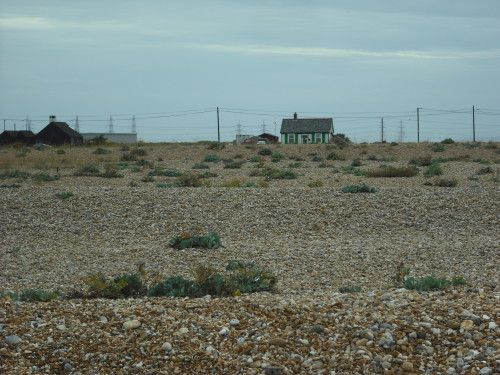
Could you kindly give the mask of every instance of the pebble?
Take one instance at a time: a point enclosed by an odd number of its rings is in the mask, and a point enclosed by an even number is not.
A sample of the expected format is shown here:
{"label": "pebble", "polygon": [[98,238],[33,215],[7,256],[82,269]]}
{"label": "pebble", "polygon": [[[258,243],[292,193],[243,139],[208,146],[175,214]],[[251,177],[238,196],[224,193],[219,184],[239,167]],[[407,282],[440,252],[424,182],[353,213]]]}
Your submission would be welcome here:
{"label": "pebble", "polygon": [[123,323],[123,327],[126,329],[133,329],[137,328],[141,326],[141,322],[138,320],[128,320]]}
{"label": "pebble", "polygon": [[167,351],[165,352],[170,352],[172,350],[172,346],[169,342],[165,342],[162,346],[162,350]]}
{"label": "pebble", "polygon": [[471,330],[474,326],[474,322],[471,320],[465,320],[461,322],[460,326],[460,330],[462,330],[466,331]]}
{"label": "pebble", "polygon": [[219,331],[219,335],[224,336],[228,335],[230,332],[228,328],[224,328]]}
{"label": "pebble", "polygon": [[275,338],[273,338],[268,341],[269,346],[270,345],[273,345],[281,347],[286,345],[287,343],[288,342],[284,339],[279,337]]}
{"label": "pebble", "polygon": [[7,336],[5,339],[5,341],[8,346],[17,344],[18,343],[22,341],[23,340],[19,337],[15,335],[10,335],[12,336]]}
{"label": "pebble", "polygon": [[73,366],[69,363],[65,363],[63,367],[64,372],[72,372],[73,368]]}
{"label": "pebble", "polygon": [[241,322],[237,319],[232,319],[230,322],[230,326],[238,326],[240,323]]}
{"label": "pebble", "polygon": [[409,362],[404,362],[402,365],[402,369],[406,372],[410,372],[413,371],[413,363]]}

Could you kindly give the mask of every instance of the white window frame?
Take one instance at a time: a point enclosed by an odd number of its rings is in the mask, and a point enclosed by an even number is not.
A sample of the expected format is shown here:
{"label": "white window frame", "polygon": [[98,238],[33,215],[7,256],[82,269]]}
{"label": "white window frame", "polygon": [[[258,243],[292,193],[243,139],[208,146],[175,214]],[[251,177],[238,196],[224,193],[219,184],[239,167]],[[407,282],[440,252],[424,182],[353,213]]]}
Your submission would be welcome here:
{"label": "white window frame", "polygon": [[322,133],[316,133],[315,136],[315,143],[322,143]]}

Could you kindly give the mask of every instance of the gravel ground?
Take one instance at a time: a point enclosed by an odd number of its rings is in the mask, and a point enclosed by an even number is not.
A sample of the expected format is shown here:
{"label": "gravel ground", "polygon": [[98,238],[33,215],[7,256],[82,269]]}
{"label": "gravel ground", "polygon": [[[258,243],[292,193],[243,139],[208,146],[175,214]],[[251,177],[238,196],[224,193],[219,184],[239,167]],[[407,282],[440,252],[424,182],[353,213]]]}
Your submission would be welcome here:
{"label": "gravel ground", "polygon": [[[0,371],[11,374],[47,373],[102,374],[197,374],[367,374],[371,373],[484,374],[498,373],[500,365],[499,210],[498,164],[491,164],[492,174],[476,175],[484,165],[465,160],[442,163],[445,178],[456,178],[458,186],[450,189],[423,185],[435,180],[420,176],[409,178],[366,178],[341,173],[355,157],[363,158],[361,169],[375,169],[381,164],[404,166],[410,157],[428,154],[430,145],[387,146],[357,145],[344,151],[347,161],[327,161],[326,169],[311,161],[311,149],[324,159],[331,149],[277,146],[273,151],[302,158],[295,180],[269,181],[269,188],[228,188],[220,186],[236,178],[257,183],[263,178],[248,177],[255,164],[246,162],[241,169],[223,169],[223,163],[211,164],[209,171],[219,174],[207,188],[159,188],[155,184],[172,182],[176,178],[156,177],[153,183],[141,182],[150,169],[123,170],[124,178],[74,177],[75,164],[84,165],[91,160],[100,166],[117,162],[120,154],[117,147],[110,156],[90,156],[92,149],[69,149],[60,164],[53,165],[54,151],[44,162],[34,150],[24,159],[30,172],[58,173],[61,179],[51,182],[21,181],[21,188],[1,188],[0,203],[0,294],[36,288],[67,293],[85,288],[84,279],[99,272],[112,276],[136,272],[138,265],[145,262],[148,275],[190,275],[195,264],[209,265],[222,272],[228,260],[253,260],[271,269],[278,278],[277,291],[236,297],[191,299],[155,298],[120,300],[59,300],[47,303],[1,301],[0,312]],[[256,155],[256,150],[233,146],[217,152],[199,147],[150,147],[146,158],[158,167],[202,173],[191,168],[208,153],[227,158],[239,153],[242,160]],[[394,279],[399,265],[410,268],[410,276],[464,277],[469,285],[431,292],[417,292],[394,288]],[[170,238],[182,232],[203,234],[213,230],[220,234],[224,246],[215,250],[192,249],[178,251],[167,246]],[[469,154],[469,159],[494,160],[499,158],[493,148],[464,149],[461,145],[447,146],[447,150],[432,157],[455,157]],[[363,183],[378,188],[375,194],[346,194],[339,190],[346,185]],[[9,160],[10,150],[0,149],[3,167],[15,168],[19,158]],[[340,294],[338,287],[360,286],[360,293]],[[294,161],[286,160],[265,165],[284,170]],[[70,199],[58,199],[53,194],[66,191],[74,193]],[[307,187],[313,180],[322,180],[323,187]],[[393,161],[366,160],[371,155]],[[0,182],[12,185],[12,178]]]}

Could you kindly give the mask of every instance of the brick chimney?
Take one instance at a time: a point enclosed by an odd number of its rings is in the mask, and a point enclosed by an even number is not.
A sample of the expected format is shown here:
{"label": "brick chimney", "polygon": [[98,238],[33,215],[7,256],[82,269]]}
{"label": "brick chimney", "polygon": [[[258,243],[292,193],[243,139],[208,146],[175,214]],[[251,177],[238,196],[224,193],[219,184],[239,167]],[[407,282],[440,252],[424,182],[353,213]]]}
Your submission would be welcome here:
{"label": "brick chimney", "polygon": [[297,120],[297,114],[295,111],[294,116],[294,120]]}

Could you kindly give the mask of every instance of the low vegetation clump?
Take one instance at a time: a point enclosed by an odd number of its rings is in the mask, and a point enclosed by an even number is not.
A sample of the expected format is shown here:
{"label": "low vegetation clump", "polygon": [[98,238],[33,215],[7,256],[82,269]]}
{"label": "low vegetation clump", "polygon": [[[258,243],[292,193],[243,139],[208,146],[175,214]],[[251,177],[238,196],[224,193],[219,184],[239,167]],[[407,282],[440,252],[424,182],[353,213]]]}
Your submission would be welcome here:
{"label": "low vegetation clump", "polygon": [[434,143],[433,145],[432,143],[431,150],[434,152],[444,152],[445,150],[444,144],[442,143]]}
{"label": "low vegetation clump", "polygon": [[192,168],[193,169],[209,169],[210,167],[206,164],[200,163],[195,164]]}
{"label": "low vegetation clump", "polygon": [[362,185],[351,185],[344,187],[341,191],[345,193],[375,193],[376,189],[365,184],[360,184]]}
{"label": "low vegetation clump", "polygon": [[455,187],[458,185],[458,181],[455,179],[449,179],[439,178],[434,181],[434,185],[436,186],[443,187]]}
{"label": "low vegetation clump", "polygon": [[183,175],[181,172],[173,170],[166,170],[157,169],[149,171],[148,175],[151,176],[158,176],[175,177],[179,177]]}
{"label": "low vegetation clump", "polygon": [[170,246],[177,249],[196,248],[204,248],[213,249],[222,246],[222,243],[219,235],[215,232],[211,232],[207,234],[200,236],[194,236],[188,233],[182,233],[178,236],[172,238],[169,243]]}
{"label": "low vegetation clump", "polygon": [[361,160],[358,158],[354,159],[351,163],[351,166],[356,167],[361,166],[362,164]]}
{"label": "low vegetation clump", "polygon": [[275,169],[269,168],[264,168],[261,170],[253,170],[250,174],[250,176],[256,176],[265,177],[266,180],[281,179],[296,179],[297,175],[292,171],[283,171]]}
{"label": "low vegetation clump", "polygon": [[60,193],[55,193],[54,196],[59,199],[64,200],[72,197],[73,195],[73,193],[71,192],[62,192]]}
{"label": "low vegetation clump", "polygon": [[100,148],[95,149],[92,153],[95,154],[102,155],[106,154],[110,154],[112,151],[108,149]]}
{"label": "low vegetation clump", "polygon": [[204,162],[208,162],[217,163],[221,161],[223,159],[220,156],[216,155],[208,155],[204,157]]}
{"label": "low vegetation clump", "polygon": [[240,169],[244,163],[245,162],[236,162],[232,161],[228,163],[227,162],[224,166],[224,169]]}
{"label": "low vegetation clump", "polygon": [[146,289],[139,274],[128,274],[110,279],[106,278],[103,274],[96,274],[86,279],[85,282],[88,287],[88,293],[84,295],[87,298],[100,298],[117,299],[144,296]]}
{"label": "low vegetation clump", "polygon": [[409,289],[407,290],[425,291],[439,289],[444,289],[448,287],[452,283],[448,280],[443,278],[441,279],[430,276],[426,276],[428,277],[423,277],[416,280],[412,277],[406,278],[404,282],[404,288]]}
{"label": "low vegetation clump", "polygon": [[59,180],[59,176],[56,175],[52,176],[45,174],[41,173],[39,174],[35,174],[31,175],[31,179],[35,180],[36,181],[55,181]]}
{"label": "low vegetation clump", "polygon": [[265,156],[271,156],[273,154],[272,150],[271,150],[267,148],[264,148],[258,151],[259,156],[260,155]]}
{"label": "low vegetation clump", "polygon": [[76,176],[97,176],[101,173],[100,172],[99,168],[92,165],[87,165],[87,166],[80,168],[73,174]]}
{"label": "low vegetation clump", "polygon": [[447,138],[443,140],[440,142],[443,144],[454,144],[455,142],[454,140],[450,138]]}
{"label": "low vegetation clump", "polygon": [[47,148],[48,147],[44,144],[42,144],[38,143],[40,144],[36,144],[32,147],[36,150],[39,151],[45,151]]}
{"label": "low vegetation clump", "polygon": [[12,184],[2,184],[1,183],[0,188],[19,188],[22,186],[19,184],[14,183]]}
{"label": "low vegetation clump", "polygon": [[62,154],[66,154],[66,151],[63,149],[58,149],[56,152],[56,154],[60,155]]}
{"label": "low vegetation clump", "polygon": [[114,167],[107,167],[103,173],[98,175],[98,176],[106,178],[123,178],[124,176],[124,175],[119,173]]}
{"label": "low vegetation clump", "polygon": [[123,153],[120,159],[122,161],[137,161],[137,155],[130,153]]}
{"label": "low vegetation clump", "polygon": [[420,157],[410,159],[409,164],[420,166],[429,166],[433,163],[432,156],[430,155],[426,155],[422,156],[418,156]]}
{"label": "low vegetation clump", "polygon": [[367,177],[388,177],[392,178],[397,177],[413,177],[419,174],[417,169],[413,167],[399,167],[386,166],[386,167],[375,170],[368,171]]}
{"label": "low vegetation clump", "polygon": [[225,148],[225,144],[218,142],[210,142],[207,146],[206,148],[210,150],[221,150]]}
{"label": "low vegetation clump", "polygon": [[179,176],[175,183],[174,184],[175,187],[200,187],[209,185],[208,181],[204,183],[202,180],[203,177],[195,175],[189,174],[184,174],[180,176]]}
{"label": "low vegetation clump", "polygon": [[361,287],[357,286],[346,286],[344,287],[339,287],[338,289],[340,293],[354,293],[359,292],[361,291]]}
{"label": "low vegetation clump", "polygon": [[431,177],[438,176],[443,174],[443,171],[441,167],[438,163],[433,163],[435,164],[431,164],[429,167],[423,174],[426,177]]}
{"label": "low vegetation clump", "polygon": [[12,300],[13,301],[40,302],[48,302],[55,299],[61,297],[61,294],[57,292],[48,292],[43,290],[37,289],[30,289],[28,290],[23,290],[19,296],[17,293],[10,293],[0,294],[0,300],[8,301]]}
{"label": "low vegetation clump", "polygon": [[274,162],[279,162],[285,158],[281,153],[273,153],[271,156],[271,161]]}
{"label": "low vegetation clump", "polygon": [[346,167],[342,167],[343,173],[346,174],[351,174],[357,176],[362,176],[367,175],[368,172],[364,170],[359,169],[352,166],[348,166]]}
{"label": "low vegetation clump", "polygon": [[258,163],[264,160],[261,156],[253,156],[255,157],[251,157],[248,161],[252,163]]}
{"label": "low vegetation clump", "polygon": [[489,166],[488,166],[484,168],[482,168],[475,174],[479,175],[490,174],[494,173],[493,169]]}
{"label": "low vegetation clump", "polygon": [[198,176],[199,179],[203,179],[219,177],[218,176],[216,173],[210,172],[207,171],[199,175]]}
{"label": "low vegetation clump", "polygon": [[311,181],[308,185],[310,188],[321,187],[324,185],[322,181],[320,180],[313,180],[315,181]]}
{"label": "low vegetation clump", "polygon": [[147,151],[141,148],[136,148],[129,152],[133,155],[138,156],[145,156],[147,155]]}
{"label": "low vegetation clump", "polygon": [[340,161],[346,160],[346,158],[344,154],[340,154],[335,152],[332,152],[328,154],[326,158],[328,160],[342,160]]}

